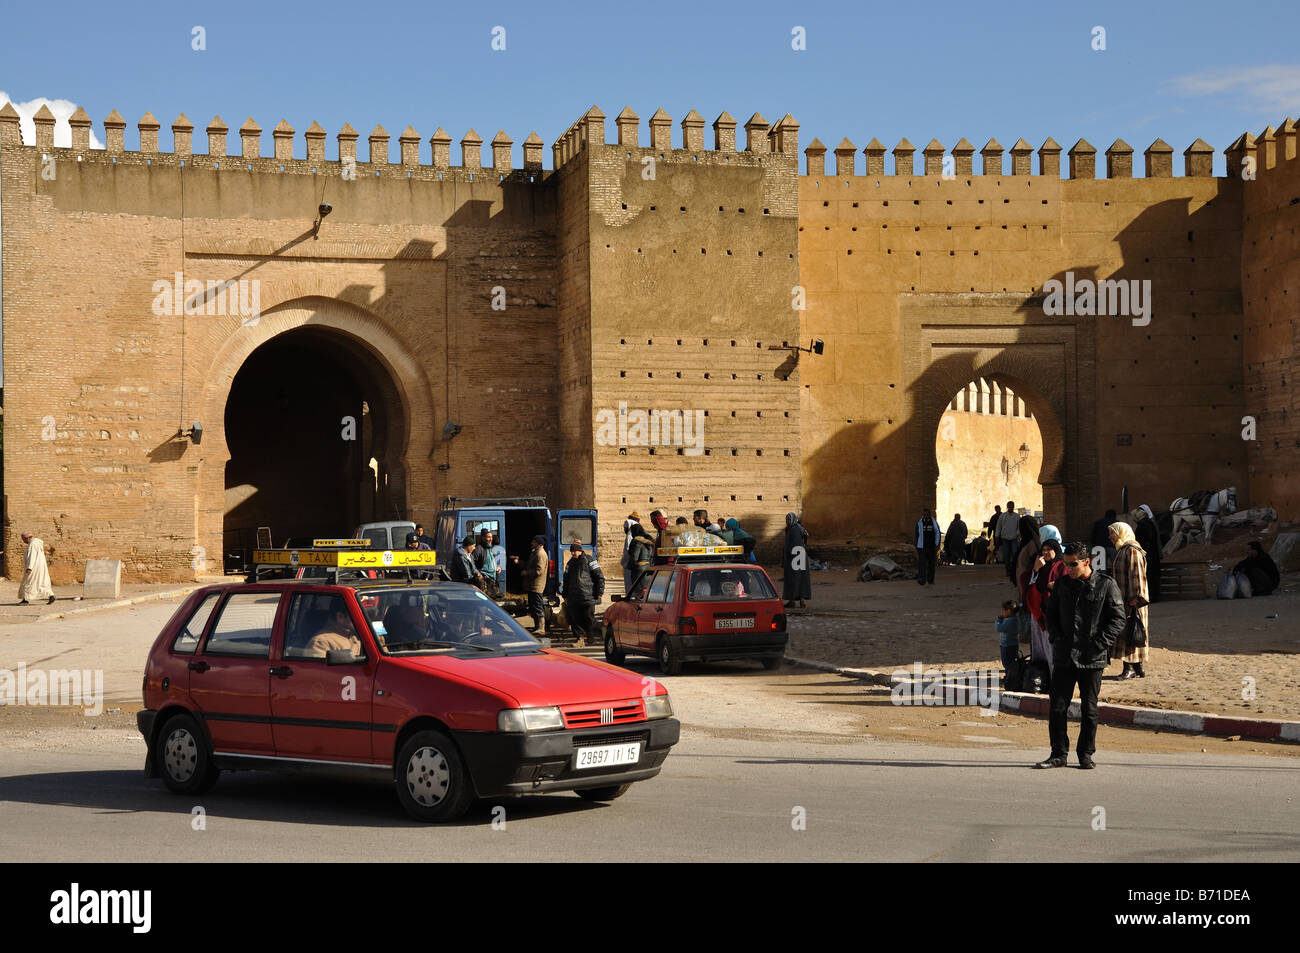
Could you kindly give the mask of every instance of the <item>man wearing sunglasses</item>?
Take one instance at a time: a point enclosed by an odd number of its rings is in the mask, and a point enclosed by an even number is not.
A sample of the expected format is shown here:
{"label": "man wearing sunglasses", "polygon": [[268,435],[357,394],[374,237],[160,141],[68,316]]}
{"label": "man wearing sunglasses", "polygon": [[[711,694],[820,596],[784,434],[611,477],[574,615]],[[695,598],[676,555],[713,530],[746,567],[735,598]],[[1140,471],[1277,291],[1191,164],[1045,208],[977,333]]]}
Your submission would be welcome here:
{"label": "man wearing sunglasses", "polygon": [[1046,608],[1047,625],[1054,656],[1050,695],[1049,729],[1051,748],[1050,756],[1034,768],[1066,767],[1068,750],[1067,711],[1077,683],[1080,696],[1080,726],[1076,749],[1081,769],[1094,769],[1095,740],[1098,722],[1098,700],[1102,674],[1108,663],[1110,649],[1124,628],[1126,615],[1120,589],[1114,580],[1103,572],[1094,572],[1089,561],[1089,546],[1076,540],[1065,547],[1063,558],[1066,573],[1056,582]]}

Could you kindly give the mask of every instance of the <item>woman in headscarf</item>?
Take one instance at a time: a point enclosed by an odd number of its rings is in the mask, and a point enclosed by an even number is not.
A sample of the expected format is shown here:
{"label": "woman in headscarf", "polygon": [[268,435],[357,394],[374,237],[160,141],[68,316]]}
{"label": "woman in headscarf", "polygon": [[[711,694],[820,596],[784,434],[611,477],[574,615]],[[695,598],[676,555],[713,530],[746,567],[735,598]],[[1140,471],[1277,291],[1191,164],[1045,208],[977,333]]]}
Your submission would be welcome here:
{"label": "woman in headscarf", "polygon": [[[786,608],[794,607],[797,602],[799,608],[805,608],[805,599],[811,599],[811,573],[807,548],[808,533],[794,512],[786,514],[786,527],[782,568],[784,573],[783,594]],[[794,568],[796,561],[801,568]]]}
{"label": "woman in headscarf", "polygon": [[741,545],[744,549],[747,561],[755,563],[754,548],[756,544],[756,539],[741,528],[736,518],[728,518],[725,523],[725,532],[730,535],[723,537],[733,545]]}
{"label": "woman in headscarf", "polygon": [[1049,675],[1053,672],[1053,653],[1048,634],[1046,615],[1046,602],[1055,583],[1064,574],[1065,568],[1061,556],[1063,547],[1058,537],[1049,536],[1043,542],[1032,569],[1025,601],[1030,619],[1031,660],[1043,661],[1048,665]]}
{"label": "woman in headscarf", "polygon": [[1016,561],[1016,582],[1022,604],[1026,601],[1027,589],[1034,562],[1040,553],[1040,532],[1038,524],[1032,516],[1021,516],[1018,526],[1019,537]]}
{"label": "woman in headscarf", "polygon": [[1145,552],[1137,540],[1132,527],[1126,522],[1114,522],[1109,527],[1109,538],[1116,551],[1112,575],[1119,586],[1128,616],[1125,628],[1115,643],[1114,654],[1122,659],[1124,667],[1119,679],[1145,677],[1143,663],[1148,659],[1149,651],[1147,563]]}

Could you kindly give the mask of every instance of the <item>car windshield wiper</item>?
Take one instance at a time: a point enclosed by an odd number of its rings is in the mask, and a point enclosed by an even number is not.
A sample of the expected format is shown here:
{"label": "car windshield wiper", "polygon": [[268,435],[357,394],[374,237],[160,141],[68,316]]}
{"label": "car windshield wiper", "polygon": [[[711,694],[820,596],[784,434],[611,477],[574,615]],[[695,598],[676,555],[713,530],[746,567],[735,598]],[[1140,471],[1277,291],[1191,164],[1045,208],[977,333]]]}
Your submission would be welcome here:
{"label": "car windshield wiper", "polygon": [[497,647],[493,646],[480,645],[454,641],[425,640],[421,640],[416,643],[407,643],[419,646],[427,645],[436,646],[442,646],[454,648],[469,648],[484,651],[495,651]]}

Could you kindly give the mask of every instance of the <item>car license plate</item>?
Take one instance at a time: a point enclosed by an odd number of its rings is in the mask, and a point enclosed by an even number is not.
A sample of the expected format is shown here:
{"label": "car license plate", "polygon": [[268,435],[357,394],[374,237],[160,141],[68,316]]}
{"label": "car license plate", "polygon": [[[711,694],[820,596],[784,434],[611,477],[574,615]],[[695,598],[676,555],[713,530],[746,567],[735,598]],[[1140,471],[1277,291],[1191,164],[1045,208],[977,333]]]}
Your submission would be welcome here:
{"label": "car license plate", "polygon": [[730,619],[719,619],[715,621],[716,628],[721,629],[750,629],[754,628],[754,618],[732,618]]}
{"label": "car license plate", "polygon": [[575,769],[579,770],[629,764],[634,764],[639,760],[640,742],[632,743],[587,747],[578,749],[575,755]]}

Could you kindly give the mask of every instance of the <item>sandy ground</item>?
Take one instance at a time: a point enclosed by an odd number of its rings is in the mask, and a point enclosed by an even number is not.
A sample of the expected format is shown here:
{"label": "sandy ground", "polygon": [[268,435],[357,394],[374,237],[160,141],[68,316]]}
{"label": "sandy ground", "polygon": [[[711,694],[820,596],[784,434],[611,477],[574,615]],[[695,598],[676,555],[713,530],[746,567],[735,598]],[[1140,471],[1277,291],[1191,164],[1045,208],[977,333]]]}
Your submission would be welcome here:
{"label": "sandy ground", "polygon": [[[1300,574],[1285,574],[1280,589],[1267,597],[1244,600],[1199,600],[1160,602],[1150,608],[1152,647],[1146,679],[1114,680],[1123,667],[1115,661],[1107,671],[1101,695],[1104,702],[1235,715],[1300,720]],[[813,598],[805,610],[791,609],[789,656],[886,671],[922,664],[925,668],[1000,668],[994,620],[1003,601],[1016,595],[1000,567],[939,567],[936,585],[920,587],[913,579],[858,583],[852,571],[813,572]],[[770,570],[779,587],[780,569]],[[1254,699],[1242,697],[1253,685]]]}

